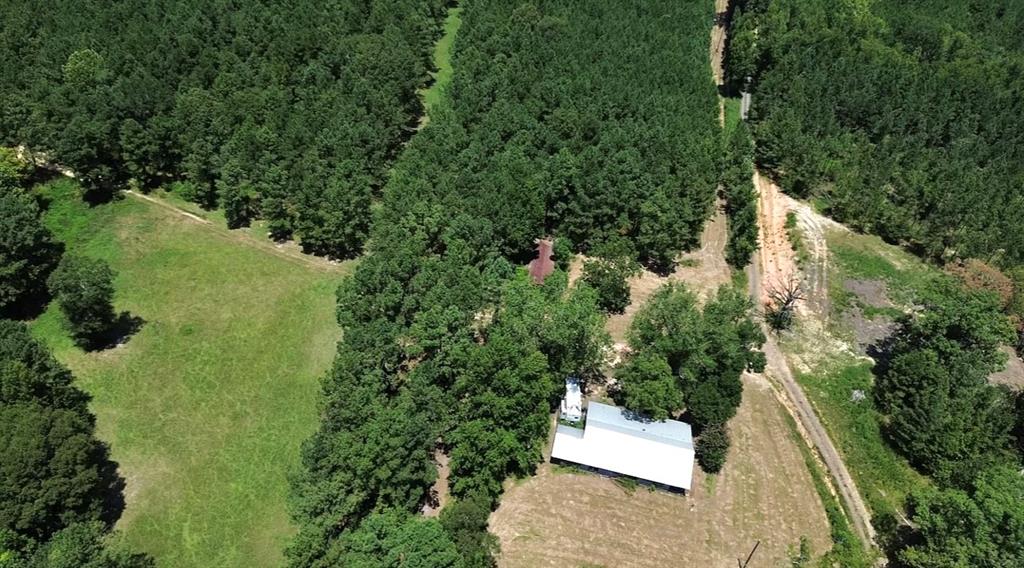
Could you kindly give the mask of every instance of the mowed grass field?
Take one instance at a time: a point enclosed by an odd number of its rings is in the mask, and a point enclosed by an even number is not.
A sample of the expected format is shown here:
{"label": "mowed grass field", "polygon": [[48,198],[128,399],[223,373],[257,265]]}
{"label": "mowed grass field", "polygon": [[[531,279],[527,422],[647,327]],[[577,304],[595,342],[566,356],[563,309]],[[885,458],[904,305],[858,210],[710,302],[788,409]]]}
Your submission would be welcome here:
{"label": "mowed grass field", "polygon": [[317,380],[330,364],[340,332],[334,320],[334,290],[348,267],[313,266],[247,244],[248,236],[190,220],[172,210],[132,197],[91,208],[80,200],[75,182],[61,179],[39,189],[51,201],[44,220],[71,253],[107,259],[117,272],[115,307],[145,320],[144,327],[125,344],[102,352],[84,353],[69,341],[54,305],[33,323],[33,332],[53,348],[57,357],[72,369],[80,386],[91,394],[100,437],[109,443],[126,483],[126,508],[117,527],[131,545],[156,557],[159,566],[276,566],[282,562],[282,550],[293,530],[286,510],[287,475],[297,467],[300,444],[316,427]]}

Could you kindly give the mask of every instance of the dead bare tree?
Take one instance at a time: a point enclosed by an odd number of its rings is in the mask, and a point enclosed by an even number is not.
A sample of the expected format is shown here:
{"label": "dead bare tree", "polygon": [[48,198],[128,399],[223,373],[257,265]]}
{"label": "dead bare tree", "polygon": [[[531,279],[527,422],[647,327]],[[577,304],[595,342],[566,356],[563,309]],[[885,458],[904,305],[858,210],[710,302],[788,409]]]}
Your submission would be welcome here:
{"label": "dead bare tree", "polygon": [[778,331],[789,329],[793,322],[797,302],[805,300],[802,284],[797,277],[791,277],[781,285],[773,285],[769,287],[768,292],[769,301],[764,305],[765,320],[773,330]]}

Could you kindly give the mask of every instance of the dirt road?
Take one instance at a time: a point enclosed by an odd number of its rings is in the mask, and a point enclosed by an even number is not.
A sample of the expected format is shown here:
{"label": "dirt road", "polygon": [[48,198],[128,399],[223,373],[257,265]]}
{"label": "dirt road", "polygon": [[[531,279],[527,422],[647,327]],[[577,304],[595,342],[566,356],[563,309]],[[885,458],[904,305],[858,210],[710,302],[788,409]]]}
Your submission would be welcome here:
{"label": "dirt road", "polygon": [[[797,213],[797,221],[806,239],[810,261],[805,285],[808,301],[801,309],[812,309],[826,317],[829,312],[828,299],[828,252],[824,228],[828,226],[841,226],[819,215],[809,207],[783,194],[776,184],[755,170],[754,183],[759,195],[758,211],[760,248],[747,269],[750,296],[758,307],[765,304],[768,286],[779,286],[791,278],[802,278],[785,225],[788,211]],[[875,533],[868,510],[842,458],[793,374],[772,333],[765,328],[766,341],[763,347],[767,362],[765,373],[780,385],[789,401],[783,401],[800,426],[801,433],[815,448],[831,475],[833,487],[839,495],[853,527],[867,548],[875,544]],[[715,80],[721,86],[723,74],[722,64],[726,30],[716,25],[712,31],[711,58]],[[724,11],[729,0],[716,0],[716,14]]]}
{"label": "dirt road", "polygon": [[[871,524],[870,514],[842,458],[792,372],[772,333],[765,328],[767,340],[763,348],[767,361],[766,373],[781,386],[789,402],[787,406],[800,425],[803,434],[816,450],[830,473],[833,481],[832,485],[840,497],[854,529],[867,547],[874,545],[875,532]],[[763,304],[767,287],[791,277],[800,278],[793,251],[784,227],[786,214],[793,206],[793,201],[779,191],[778,187],[755,172],[755,184],[759,193],[760,249],[747,269],[750,296],[759,304]],[[816,255],[822,263],[827,262],[827,250],[819,220],[810,217],[809,207],[803,214],[808,217],[808,232],[821,235],[820,244],[815,238]],[[814,297],[820,294],[827,299],[827,284],[824,280],[828,267],[823,264],[812,279],[811,288],[821,292],[812,292],[809,296]],[[814,232],[814,224],[820,227]]]}
{"label": "dirt road", "polygon": [[128,190],[122,192],[131,198],[147,202],[177,214],[186,219],[200,225],[224,239],[239,243],[294,262],[323,271],[333,272],[345,270],[346,263],[336,262],[325,258],[305,254],[299,251],[297,245],[293,243],[288,243],[277,245],[258,238],[241,230],[231,230],[218,226],[209,220],[182,209],[162,199]]}
{"label": "dirt road", "polygon": [[[725,44],[727,32],[726,27],[717,23],[712,28],[710,46],[710,53],[711,67],[715,84],[721,87],[724,81],[724,70],[723,65]],[[715,11],[716,17],[727,10],[729,0],[715,0]],[[718,101],[719,107],[719,117],[720,125],[725,126],[725,107],[723,98],[719,97]]]}

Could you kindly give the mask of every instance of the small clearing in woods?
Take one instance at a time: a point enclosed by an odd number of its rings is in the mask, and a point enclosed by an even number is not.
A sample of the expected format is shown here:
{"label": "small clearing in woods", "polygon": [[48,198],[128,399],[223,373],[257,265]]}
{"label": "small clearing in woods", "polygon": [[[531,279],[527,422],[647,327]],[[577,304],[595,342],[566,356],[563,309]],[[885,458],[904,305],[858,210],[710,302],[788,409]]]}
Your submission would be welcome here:
{"label": "small clearing in woods", "polygon": [[[509,568],[543,566],[673,566],[685,558],[687,566],[733,567],[738,556],[745,556],[757,540],[761,541],[753,566],[775,566],[783,563],[802,535],[809,538],[816,556],[831,549],[829,522],[798,443],[803,443],[790,429],[784,409],[765,376],[749,374],[743,376],[744,396],[737,416],[729,423],[734,442],[722,474],[708,477],[696,468],[693,491],[686,496],[641,487],[629,494],[613,479],[591,474],[571,473],[547,463],[541,465],[536,476],[510,484],[490,522],[490,530],[499,537],[501,547],[500,566]],[[606,327],[620,350],[625,347],[625,333],[640,306],[661,286],[670,281],[683,283],[704,302],[721,286],[731,282],[731,272],[724,260],[727,231],[725,215],[719,208],[703,231],[700,249],[683,255],[676,271],[665,277],[646,271],[631,280],[631,304],[623,314],[611,317]],[[580,278],[583,259],[577,257],[570,266],[570,280]]]}
{"label": "small clearing in woods", "polygon": [[[667,276],[661,276],[646,269],[630,280],[630,303],[622,314],[616,314],[611,316],[606,327],[618,352],[625,348],[628,328],[640,307],[662,286],[669,282],[682,282],[703,301],[711,297],[720,286],[731,281],[731,271],[724,259],[724,252],[727,241],[727,220],[719,202],[714,216],[705,225],[701,238],[701,247],[697,250],[682,254],[675,270]],[[584,258],[578,256],[571,264],[569,271],[569,278],[572,283],[581,276]]]}
{"label": "small clearing in woods", "polygon": [[737,416],[730,423],[734,444],[723,472],[711,478],[695,468],[693,491],[685,496],[640,486],[630,494],[614,479],[592,474],[573,473],[544,462],[534,477],[510,483],[498,509],[491,517],[490,530],[500,538],[499,566],[507,568],[553,566],[658,567],[681,566],[733,568],[758,540],[762,541],[751,566],[781,566],[787,559],[790,548],[797,545],[801,536],[808,536],[816,557],[830,549],[829,523],[796,439],[768,381],[762,376],[744,375],[744,397]]}

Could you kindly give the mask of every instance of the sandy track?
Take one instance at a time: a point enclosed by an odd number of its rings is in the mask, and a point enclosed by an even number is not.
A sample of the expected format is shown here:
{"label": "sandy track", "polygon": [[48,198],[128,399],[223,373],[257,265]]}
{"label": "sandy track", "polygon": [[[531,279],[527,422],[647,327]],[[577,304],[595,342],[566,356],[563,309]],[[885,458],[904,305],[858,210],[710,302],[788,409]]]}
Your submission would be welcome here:
{"label": "sandy track", "polygon": [[755,302],[759,298],[758,304],[762,305],[768,301],[768,290],[785,284],[792,278],[799,278],[794,252],[785,227],[787,213],[790,209],[790,201],[773,182],[758,172],[754,173],[754,183],[759,196],[758,212],[759,224],[759,246],[758,263],[762,282]]}
{"label": "sandy track", "polygon": [[[802,279],[785,227],[786,213],[792,210],[798,214],[798,224],[806,236],[812,259],[811,277],[805,283],[811,302],[801,308],[803,312],[813,311],[816,315],[827,314],[827,245],[824,234],[826,226],[835,223],[816,214],[809,207],[783,195],[777,186],[759,173],[755,173],[754,182],[759,194],[759,237],[761,247],[747,271],[751,297],[765,303],[769,286],[776,286],[792,278]],[[871,516],[842,458],[792,372],[772,333],[766,329],[767,340],[763,348],[767,361],[766,373],[779,384],[787,399],[786,405],[800,425],[801,432],[816,450],[831,475],[833,488],[840,497],[853,527],[866,546],[874,545],[875,532],[871,524]]]}

